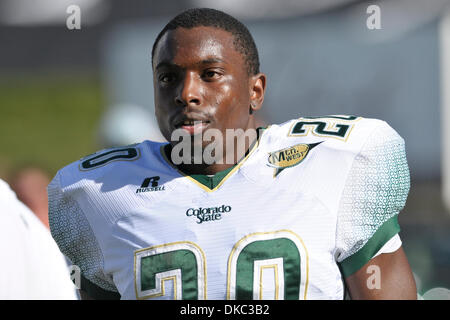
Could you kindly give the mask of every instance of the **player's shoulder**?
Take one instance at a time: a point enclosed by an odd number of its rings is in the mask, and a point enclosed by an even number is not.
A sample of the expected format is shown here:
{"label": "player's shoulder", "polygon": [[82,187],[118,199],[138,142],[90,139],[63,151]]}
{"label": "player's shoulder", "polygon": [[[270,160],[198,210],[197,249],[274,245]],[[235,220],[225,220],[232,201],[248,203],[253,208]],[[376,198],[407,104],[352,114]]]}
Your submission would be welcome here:
{"label": "player's shoulder", "polygon": [[303,143],[307,144],[318,143],[324,143],[327,147],[343,151],[351,151],[356,152],[361,149],[364,144],[373,142],[378,143],[382,143],[395,140],[403,143],[404,141],[398,133],[384,120],[348,115],[332,115],[320,117],[301,117],[297,119],[293,119],[277,125],[272,125],[267,129],[266,139],[270,145],[291,145],[297,143]]}
{"label": "player's shoulder", "polygon": [[62,189],[84,179],[95,180],[100,180],[104,177],[118,176],[119,180],[121,172],[129,170],[132,166],[136,166],[140,160],[150,164],[156,152],[165,143],[161,143],[147,140],[142,142],[133,144],[102,149],[73,162],[59,170],[54,179],[58,179],[58,183]]}

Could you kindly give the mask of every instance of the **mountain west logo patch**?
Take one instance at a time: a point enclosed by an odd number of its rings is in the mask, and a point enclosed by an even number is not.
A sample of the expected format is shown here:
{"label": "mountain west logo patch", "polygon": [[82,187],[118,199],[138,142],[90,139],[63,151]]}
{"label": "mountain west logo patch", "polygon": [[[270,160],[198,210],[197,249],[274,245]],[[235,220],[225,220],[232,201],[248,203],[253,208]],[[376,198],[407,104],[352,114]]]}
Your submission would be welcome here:
{"label": "mountain west logo patch", "polygon": [[155,191],[162,191],[166,189],[164,188],[166,187],[157,185],[159,184],[160,176],[155,176],[151,177],[145,178],[141,186],[141,187],[136,190],[136,193],[148,192]]}
{"label": "mountain west logo patch", "polygon": [[275,167],[274,174],[274,178],[283,170],[297,165],[303,161],[311,150],[322,142],[311,144],[299,144],[286,148],[274,152],[270,152],[268,158],[268,166]]}

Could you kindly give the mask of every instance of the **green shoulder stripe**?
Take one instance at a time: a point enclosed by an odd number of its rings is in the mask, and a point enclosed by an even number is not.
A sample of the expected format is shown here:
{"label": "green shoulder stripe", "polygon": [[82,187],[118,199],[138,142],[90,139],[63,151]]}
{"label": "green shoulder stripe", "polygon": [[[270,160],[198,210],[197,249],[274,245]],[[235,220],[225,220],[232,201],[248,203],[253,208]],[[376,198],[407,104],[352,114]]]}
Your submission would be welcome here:
{"label": "green shoulder stripe", "polygon": [[346,278],[351,275],[357,271],[367,263],[390,239],[400,231],[400,227],[398,223],[398,215],[395,215],[384,223],[374,234],[361,249],[354,254],[350,256],[344,260],[340,263],[341,271]]}

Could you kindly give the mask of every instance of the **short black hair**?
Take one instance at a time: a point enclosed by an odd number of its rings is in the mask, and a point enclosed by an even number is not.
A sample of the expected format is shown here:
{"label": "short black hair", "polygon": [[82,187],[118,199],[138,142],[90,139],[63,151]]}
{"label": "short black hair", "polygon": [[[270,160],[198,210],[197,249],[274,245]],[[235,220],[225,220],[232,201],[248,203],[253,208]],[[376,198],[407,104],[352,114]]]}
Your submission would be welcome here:
{"label": "short black hair", "polygon": [[256,75],[259,71],[259,58],[257,49],[253,38],[246,26],[235,18],[219,10],[207,8],[191,8],[179,14],[172,19],[167,24],[158,35],[153,45],[152,52],[152,64],[156,46],[163,35],[169,30],[174,30],[180,27],[189,29],[200,26],[215,27],[231,33],[234,38],[235,49],[243,55],[247,67],[248,75]]}

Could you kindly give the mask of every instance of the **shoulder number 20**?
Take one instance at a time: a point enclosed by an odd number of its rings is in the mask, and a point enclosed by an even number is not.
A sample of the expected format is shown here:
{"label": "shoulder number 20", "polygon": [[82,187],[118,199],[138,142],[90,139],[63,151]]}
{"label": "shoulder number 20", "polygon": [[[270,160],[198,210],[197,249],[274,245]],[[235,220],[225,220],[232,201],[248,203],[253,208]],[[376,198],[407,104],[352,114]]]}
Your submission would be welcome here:
{"label": "shoulder number 20", "polygon": [[308,118],[310,117],[301,118],[293,124],[289,132],[288,136],[304,136],[311,134],[318,136],[335,138],[346,141],[351,132],[354,125],[353,122],[359,120],[360,118],[353,116],[326,116],[328,117],[316,118]]}

